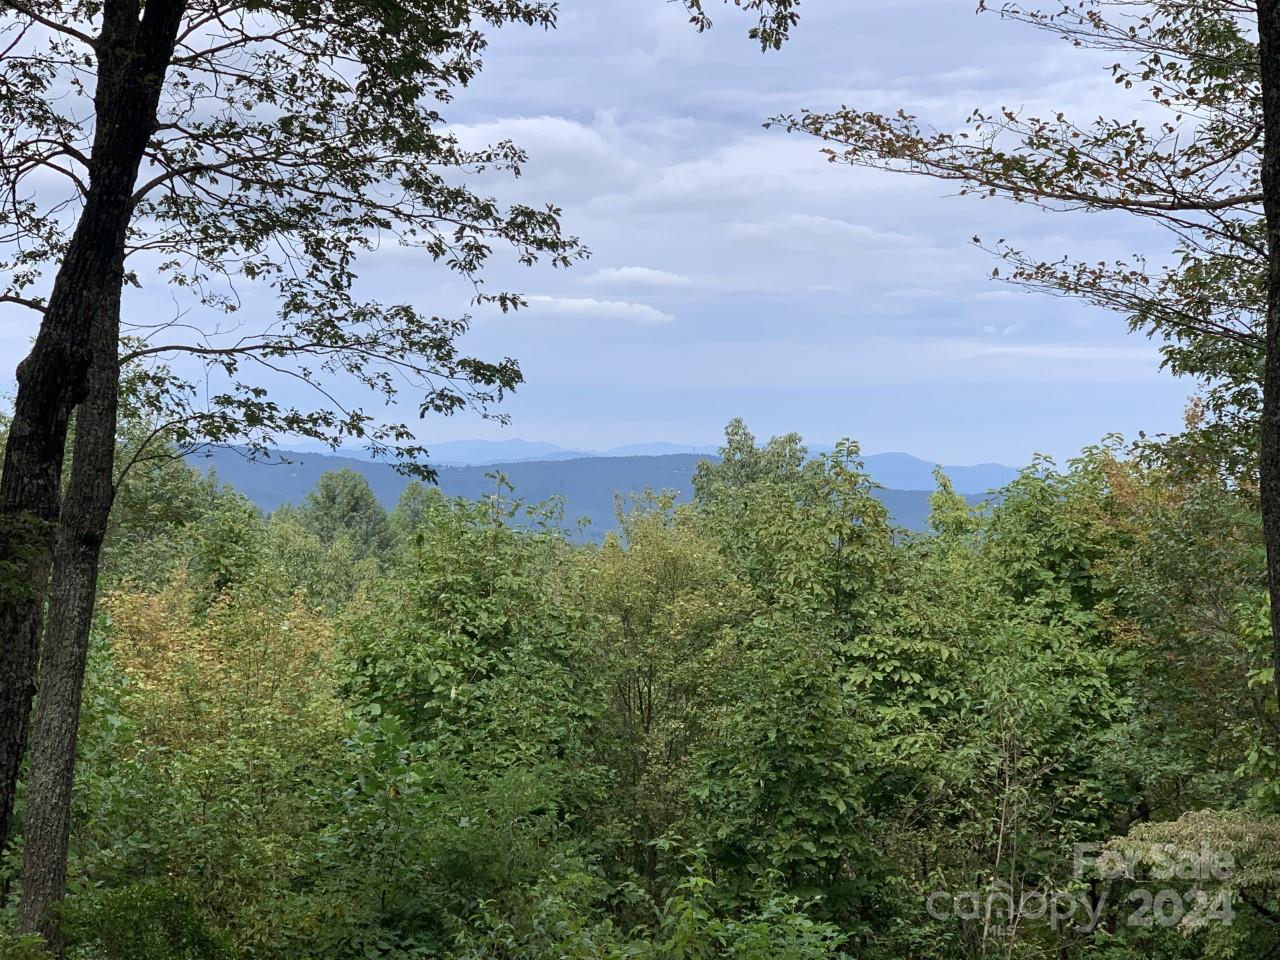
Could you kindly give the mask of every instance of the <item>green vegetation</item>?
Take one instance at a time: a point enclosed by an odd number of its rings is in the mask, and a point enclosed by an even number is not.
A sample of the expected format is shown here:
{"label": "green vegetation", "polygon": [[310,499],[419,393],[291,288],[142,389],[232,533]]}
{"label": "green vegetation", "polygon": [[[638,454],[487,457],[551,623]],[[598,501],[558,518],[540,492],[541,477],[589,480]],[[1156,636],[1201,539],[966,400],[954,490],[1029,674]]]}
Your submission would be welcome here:
{"label": "green vegetation", "polygon": [[[1262,540],[1249,495],[1165,461],[1159,448],[1096,447],[1065,467],[1038,461],[1005,490],[998,505],[974,509],[942,480],[927,536],[891,528],[850,444],[812,460],[794,435],[762,446],[735,421],[720,460],[703,465],[689,506],[655,494],[633,502],[603,546],[568,541],[555,504],[523,505],[501,481],[486,501],[452,500],[415,486],[388,517],[356,474],[331,474],[304,507],[268,517],[175,459],[134,473],[110,542],[86,686],[70,862],[71,893],[58,912],[69,955],[88,958],[760,958],[1257,958],[1280,945],[1280,827],[1274,756],[1262,731],[1274,724]],[[1106,882],[1075,868],[1076,844],[1113,844],[1136,858],[1206,843],[1234,858],[1224,879],[1176,883],[1183,916],[1197,896],[1229,895],[1235,922],[1130,925],[1146,875]],[[964,895],[1036,892],[1107,899],[1092,930],[1082,905],[1069,925],[1035,917],[964,919]],[[41,956],[37,945],[11,938],[4,956]]]}
{"label": "green vegetation", "polygon": [[[426,473],[413,431],[333,400],[331,381],[432,414],[489,409],[522,381],[518,364],[459,354],[469,322],[357,297],[357,260],[383,232],[476,284],[476,302],[516,310],[517,292],[478,292],[494,249],[565,267],[586,254],[553,206],[497,205],[465,174],[518,172],[525,156],[510,142],[464,150],[439,111],[476,74],[493,28],[555,25],[557,5],[536,0],[217,4],[35,1],[5,4],[0,101],[4,301],[40,315],[38,337],[18,372],[0,491],[0,958],[98,960],[721,960],[1255,960],[1280,953],[1280,1],[1087,0],[1060,8],[1003,3],[1002,15],[1123,56],[1114,78],[1169,112],[1166,124],[977,111],[964,131],[934,132],[909,115],[846,109],[775,120],[821,140],[829,160],[958,181],[961,190],[1057,209],[1124,210],[1171,229],[1173,258],[1152,268],[1080,254],[1045,261],[998,241],[1011,281],[1114,308],[1206,389],[1181,438],[1128,446],[1108,441],[1063,466],[1038,459],[985,506],[973,506],[940,473],[927,534],[895,528],[851,441],[813,458],[793,434],[759,445],[741,422],[730,423],[720,458],[697,468],[691,504],[659,491],[636,497],[602,545],[573,543],[558,504],[523,504],[502,477],[484,500],[454,499],[415,483],[390,515],[358,472],[327,474],[304,504],[268,515],[182,463],[179,454],[205,441],[263,450],[284,435],[340,444],[353,437]],[[184,295],[178,309],[237,310],[239,282],[270,294],[276,322],[229,343],[218,325],[122,326],[121,289],[162,281]],[[736,0],[762,49],[779,47],[797,22],[798,0]],[[245,369],[294,377],[315,401],[286,406]],[[683,0],[693,26],[706,30],[715,4]],[[62,197],[36,177],[66,173]]]}

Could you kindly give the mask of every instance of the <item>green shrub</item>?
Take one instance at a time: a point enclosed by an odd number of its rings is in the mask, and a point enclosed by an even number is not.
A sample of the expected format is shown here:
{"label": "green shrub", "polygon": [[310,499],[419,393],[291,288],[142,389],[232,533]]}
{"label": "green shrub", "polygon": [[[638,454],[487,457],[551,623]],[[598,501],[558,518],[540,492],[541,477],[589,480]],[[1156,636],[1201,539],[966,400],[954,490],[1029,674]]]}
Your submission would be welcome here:
{"label": "green shrub", "polygon": [[231,955],[226,935],[210,926],[200,911],[193,896],[185,890],[158,883],[140,883],[112,890],[91,897],[70,901],[63,911],[63,928],[68,940],[78,954],[98,960],[227,960]]}
{"label": "green shrub", "polygon": [[44,947],[44,942],[40,937],[32,935],[20,935],[7,931],[0,931],[0,960],[50,960],[50,955]]}

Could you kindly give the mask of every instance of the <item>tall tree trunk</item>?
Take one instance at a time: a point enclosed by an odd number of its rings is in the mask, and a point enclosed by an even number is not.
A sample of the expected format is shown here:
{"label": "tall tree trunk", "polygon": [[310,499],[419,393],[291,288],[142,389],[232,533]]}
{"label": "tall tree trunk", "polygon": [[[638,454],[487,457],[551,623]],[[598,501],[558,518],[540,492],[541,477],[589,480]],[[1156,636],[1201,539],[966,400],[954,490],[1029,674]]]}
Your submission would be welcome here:
{"label": "tall tree trunk", "polygon": [[105,0],[96,52],[95,128],[85,204],[60,266],[33,349],[17,369],[17,392],[0,482],[0,846],[9,838],[17,783],[26,738],[43,615],[60,506],[60,487],[68,421],[74,406],[86,396],[89,373],[91,328],[94,320],[118,300],[126,236],[133,207],[132,195],[145,148],[154,132],[159,98],[185,6],[183,0],[148,0],[144,11],[140,0]]}
{"label": "tall tree trunk", "polygon": [[1276,697],[1280,703],[1280,0],[1257,0],[1261,84],[1264,121],[1264,155],[1261,175],[1268,246],[1268,268],[1265,335],[1265,356],[1260,451],[1260,486],[1264,539],[1266,543]]}
{"label": "tall tree trunk", "polygon": [[106,310],[95,322],[87,399],[76,410],[71,473],[55,546],[48,623],[42,645],[30,738],[19,928],[24,932],[42,934],[55,955],[62,956],[62,941],[50,907],[62,901],[66,885],[73,780],[82,691],[95,601],[100,553],[115,492],[113,464],[116,445],[118,388],[119,289],[116,285],[115,310]]}

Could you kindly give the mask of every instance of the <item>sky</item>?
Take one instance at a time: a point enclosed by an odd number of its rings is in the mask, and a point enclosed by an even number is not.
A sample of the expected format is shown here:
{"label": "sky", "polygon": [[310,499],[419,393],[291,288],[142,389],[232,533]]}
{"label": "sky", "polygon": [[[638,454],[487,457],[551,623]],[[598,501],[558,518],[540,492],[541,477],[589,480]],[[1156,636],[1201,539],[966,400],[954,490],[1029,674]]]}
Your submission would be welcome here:
{"label": "sky", "polygon": [[[782,51],[763,53],[745,35],[747,19],[729,8],[718,10],[714,30],[698,35],[680,5],[666,0],[564,0],[557,31],[506,28],[494,35],[482,75],[445,111],[452,128],[467,145],[510,138],[530,154],[523,178],[483,184],[502,199],[561,206],[565,230],[583,238],[593,256],[568,271],[498,263],[487,283],[524,292],[530,307],[513,314],[479,311],[464,348],[478,356],[518,358],[527,381],[501,408],[512,420],[505,428],[468,415],[425,422],[424,440],[523,438],[588,449],[659,440],[696,445],[715,443],[729,419],[741,416],[759,437],[793,431],[823,445],[850,436],[871,453],[898,450],[948,464],[996,461],[1020,466],[1038,452],[1063,458],[1115,431],[1130,436],[1176,430],[1192,385],[1160,371],[1156,344],[1128,333],[1123,318],[1080,303],[1013,290],[990,278],[994,263],[969,238],[1004,238],[1031,252],[1099,259],[1161,249],[1165,238],[1121,215],[1052,214],[999,201],[957,197],[946,183],[828,164],[814,139],[761,126],[773,114],[841,106],[907,111],[948,129],[978,106],[1062,110],[1076,116],[1129,115],[1143,106],[1119,93],[1105,70],[1109,60],[1032,29],[974,13],[975,0],[896,0],[891,4],[806,0],[797,32]],[[404,300],[441,315],[466,309],[466,291],[447,274],[385,247],[361,267],[363,281],[383,301]],[[0,359],[10,371],[28,336],[5,318]]]}
{"label": "sky", "polygon": [[815,140],[761,127],[770,114],[841,106],[908,111],[948,128],[978,106],[1060,109],[1085,117],[1143,108],[1117,93],[1104,57],[1072,48],[1058,38],[975,11],[973,0],[898,0],[890,5],[817,0],[803,4],[800,27],[784,50],[765,54],[744,37],[746,20],[725,8],[708,34],[691,30],[681,6],[661,0],[567,0],[555,34],[510,29],[495,38],[483,76],[451,111],[465,140],[511,137],[531,155],[515,193],[561,204],[567,229],[582,237],[594,255],[572,271],[528,271],[511,282],[531,295],[531,308],[514,316],[479,318],[471,346],[518,357],[528,381],[505,407],[513,422],[503,429],[457,419],[429,432],[440,439],[515,436],[586,448],[645,441],[714,443],[727,420],[740,415],[759,437],[796,430],[817,443],[852,436],[869,452],[902,450],[945,462],[1025,462],[1038,451],[1064,458],[1107,434],[1176,430],[1192,385],[1160,371],[1156,344],[1128,333],[1122,317],[1086,305],[1014,290],[991,279],[992,261],[970,237],[1004,238],[1047,255],[1123,256],[1165,240],[1121,215],[1064,215],[954,195],[954,186],[826,163]]}

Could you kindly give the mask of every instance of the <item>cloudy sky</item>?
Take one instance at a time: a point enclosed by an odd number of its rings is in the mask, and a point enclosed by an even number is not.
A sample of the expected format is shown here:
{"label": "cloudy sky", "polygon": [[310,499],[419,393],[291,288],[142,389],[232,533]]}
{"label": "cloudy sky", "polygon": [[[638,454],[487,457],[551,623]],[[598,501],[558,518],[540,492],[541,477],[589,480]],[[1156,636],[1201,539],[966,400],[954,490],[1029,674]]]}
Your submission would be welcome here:
{"label": "cloudy sky", "polygon": [[567,227],[588,242],[593,258],[569,272],[529,271],[511,280],[531,295],[531,309],[513,317],[481,317],[472,341],[476,349],[507,353],[521,360],[528,382],[507,407],[514,423],[503,431],[460,419],[431,431],[438,438],[517,436],[588,448],[659,439],[713,443],[727,419],[742,415],[759,436],[795,430],[821,443],[851,435],[868,451],[905,450],[935,460],[1025,462],[1035,451],[1065,456],[1108,433],[1175,428],[1191,385],[1160,372],[1154,345],[1127,333],[1121,318],[1086,306],[1011,290],[991,279],[992,261],[968,242],[974,234],[1012,239],[1047,256],[1069,251],[1100,257],[1146,249],[1160,239],[1122,217],[1057,215],[954,195],[945,184],[826,164],[813,141],[760,126],[771,113],[845,105],[910,111],[947,126],[981,105],[1063,109],[1085,117],[1137,107],[1119,96],[1102,60],[1042,33],[975,13],[973,0],[897,0],[892,4],[808,1],[795,40],[779,53],[762,54],[742,36],[745,23],[726,10],[708,35],[692,32],[679,5],[658,0],[568,0],[555,34],[506,31],[494,42],[485,75],[453,109],[465,138],[512,137],[531,154],[519,194],[562,204]]}
{"label": "cloudy sky", "polygon": [[[681,5],[660,0],[563,0],[560,28],[551,34],[515,27],[494,37],[484,74],[447,112],[464,142],[515,139],[531,157],[521,181],[489,185],[503,198],[561,205],[567,230],[584,238],[593,257],[570,271],[499,266],[489,286],[526,292],[531,307],[514,315],[479,314],[466,346],[479,355],[517,357],[528,381],[505,406],[513,421],[506,429],[465,416],[426,424],[426,440],[523,438],[593,448],[656,440],[714,444],[727,420],[741,415],[759,436],[795,430],[818,443],[852,436],[869,452],[901,450],[939,461],[1024,463],[1036,451],[1064,457],[1110,432],[1165,431],[1177,426],[1190,385],[1160,372],[1154,345],[1128,334],[1121,318],[1086,306],[1011,290],[991,279],[992,262],[968,238],[1004,237],[1045,256],[1071,252],[1093,259],[1150,249],[1161,239],[1122,217],[1054,215],[993,201],[958,198],[945,184],[826,164],[815,141],[760,126],[771,114],[841,105],[908,111],[950,127],[978,106],[1065,110],[1082,117],[1133,110],[1112,85],[1103,60],[1034,30],[974,12],[975,0],[896,0],[891,4],[805,0],[800,29],[784,51],[762,54],[745,36],[746,20],[725,8],[710,34],[693,32]],[[400,298],[445,315],[465,309],[465,293],[445,275],[387,251],[362,271],[384,302]],[[10,326],[0,347],[17,359],[19,332]]]}

